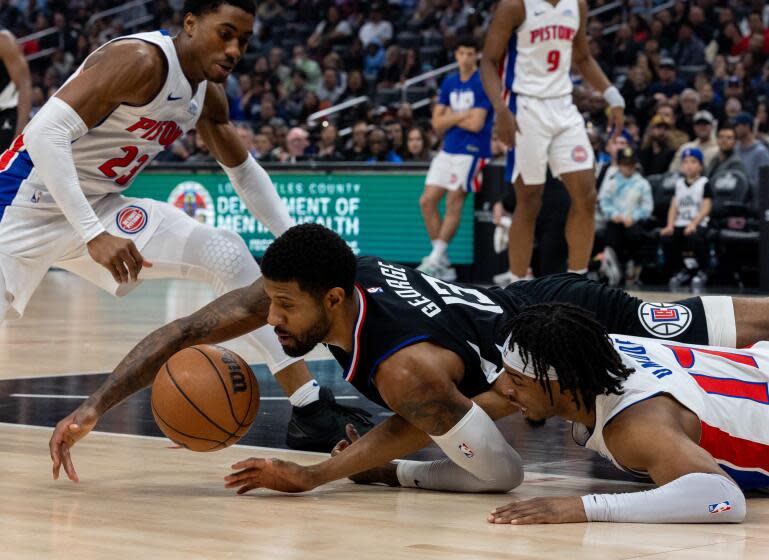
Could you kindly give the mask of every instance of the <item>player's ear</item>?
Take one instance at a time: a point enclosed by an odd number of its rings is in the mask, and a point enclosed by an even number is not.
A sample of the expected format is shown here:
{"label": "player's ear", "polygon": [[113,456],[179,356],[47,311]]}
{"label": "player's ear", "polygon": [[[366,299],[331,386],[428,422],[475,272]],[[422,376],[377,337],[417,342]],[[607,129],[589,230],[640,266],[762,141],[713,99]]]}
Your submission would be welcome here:
{"label": "player's ear", "polygon": [[334,287],[327,292],[324,299],[324,303],[329,311],[341,305],[345,300],[346,295],[344,289],[340,287]]}
{"label": "player's ear", "polygon": [[183,22],[183,30],[185,34],[189,37],[193,36],[194,31],[197,26],[198,22],[198,17],[191,13],[187,13],[184,17]]}

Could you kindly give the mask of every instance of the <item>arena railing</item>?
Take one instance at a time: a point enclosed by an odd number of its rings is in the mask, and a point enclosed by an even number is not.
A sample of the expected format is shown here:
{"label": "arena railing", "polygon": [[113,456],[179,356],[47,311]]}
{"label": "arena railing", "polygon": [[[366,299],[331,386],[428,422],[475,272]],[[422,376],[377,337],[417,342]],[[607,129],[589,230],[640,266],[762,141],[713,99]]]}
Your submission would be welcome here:
{"label": "arena railing", "polygon": [[[124,13],[134,9],[142,8],[153,0],[133,0],[122,5],[92,15],[86,23],[87,28],[93,25],[93,23],[102,19]],[[32,41],[35,41],[58,33],[59,29],[54,25],[46,29],[32,33],[22,37],[17,38],[17,44],[22,46]],[[123,22],[123,27],[127,30],[131,30],[137,27],[153,20],[154,16],[146,12],[138,14],[128,21]],[[29,62],[50,56],[58,50],[56,47],[49,48],[25,55],[26,60]]]}
{"label": "arena railing", "polygon": [[[128,12],[135,9],[143,9],[145,5],[154,0],[133,0],[119,6],[98,12],[92,15],[86,23],[86,27],[92,26],[95,22],[105,18],[114,16]],[[146,11],[137,15],[133,19],[123,22],[124,29],[129,29],[143,24],[153,20],[154,16]]]}
{"label": "arena railing", "polygon": [[[17,44],[21,47],[30,42],[39,40],[49,36],[54,35],[59,31],[57,27],[53,26],[50,28],[35,32],[17,39]],[[57,49],[54,47],[25,55],[26,61],[32,61],[49,56],[54,53]]]}
{"label": "arena railing", "polygon": [[359,96],[340,103],[326,109],[310,114],[307,120],[307,124],[314,125],[320,120],[352,107],[372,101],[368,96]]}

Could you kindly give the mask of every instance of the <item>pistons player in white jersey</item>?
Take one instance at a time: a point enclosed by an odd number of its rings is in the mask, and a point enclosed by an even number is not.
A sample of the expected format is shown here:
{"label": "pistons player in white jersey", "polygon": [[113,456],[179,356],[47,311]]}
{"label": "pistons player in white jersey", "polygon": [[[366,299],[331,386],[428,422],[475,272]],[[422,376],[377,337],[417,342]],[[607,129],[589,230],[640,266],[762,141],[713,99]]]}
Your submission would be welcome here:
{"label": "pistons player in white jersey", "polygon": [[742,491],[769,487],[769,342],[759,342],[745,349],[683,344],[665,340],[607,334],[603,327],[579,308],[562,304],[545,304],[528,307],[510,322],[510,336],[503,347],[504,372],[498,378],[494,388],[522,410],[525,417],[535,424],[555,415],[572,422],[574,439],[631,474],[651,478],[658,488],[632,494],[596,494],[579,497],[540,498],[509,504],[490,513],[490,523],[548,523],[594,521],[676,523],[741,522],[746,514],[746,501]]}
{"label": "pistons player in white jersey", "polygon": [[[221,86],[242,56],[252,32],[255,9],[254,0],[186,0],[183,30],[175,38],[162,31],[128,36],[114,40],[94,52],[56,94],[41,109],[0,159],[0,319],[19,317],[48,269],[55,264],[116,295],[128,294],[143,278],[186,278],[208,282],[219,295],[258,280],[261,271],[239,235],[202,224],[168,203],[123,197],[122,193],[154,156],[192,128],[197,129],[251,213],[277,236],[293,224],[268,175],[248,154],[229,119],[226,96]],[[331,448],[349,421],[357,422],[325,392],[322,404],[320,390],[303,361],[285,355],[274,333],[264,328],[248,336],[295,405],[303,408],[295,411],[289,445],[308,448]],[[304,413],[316,411],[338,423],[338,434],[329,434],[328,420],[318,429],[322,442],[313,435],[313,415]],[[92,417],[83,413],[74,424],[87,428]]]}
{"label": "pistons player in white jersey", "polygon": [[531,260],[536,219],[540,210],[547,169],[562,180],[571,198],[571,204],[565,228],[565,235],[569,250],[568,271],[586,273],[593,243],[595,201],[594,155],[586,133],[584,120],[572,101],[570,71],[572,65],[592,87],[603,93],[611,108],[615,136],[621,132],[624,122],[624,101],[616,88],[612,85],[589,52],[586,34],[587,4],[585,0],[501,0],[488,31],[480,68],[484,87],[497,115],[497,129],[500,140],[509,147],[506,177],[515,186],[516,204],[509,233],[508,249],[510,273],[499,279],[509,282],[518,280],[525,275]]}

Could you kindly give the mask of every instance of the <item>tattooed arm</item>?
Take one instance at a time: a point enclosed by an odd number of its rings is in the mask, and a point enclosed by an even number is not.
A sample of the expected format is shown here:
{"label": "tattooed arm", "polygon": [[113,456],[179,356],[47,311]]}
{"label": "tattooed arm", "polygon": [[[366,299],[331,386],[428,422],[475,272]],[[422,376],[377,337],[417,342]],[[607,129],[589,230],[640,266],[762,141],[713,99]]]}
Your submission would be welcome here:
{"label": "tattooed arm", "polygon": [[269,308],[269,299],[263,289],[263,282],[261,278],[250,286],[229,292],[191,315],[172,322],[158,329],[139,342],[120,363],[99,389],[71,414],[59,422],[49,443],[54,478],[57,479],[62,463],[69,478],[74,481],[78,479],[68,450],[93,429],[101,416],[129,396],[152,383],[161,365],[177,351],[196,344],[215,343],[235,338],[265,325]]}
{"label": "tattooed arm", "polygon": [[[385,465],[395,472],[389,461],[402,457],[423,447],[436,437],[440,438],[462,421],[474,405],[472,401],[460,393],[456,385],[464,376],[464,362],[453,352],[430,343],[419,343],[399,350],[381,363],[377,369],[374,383],[385,401],[397,414],[388,418],[331,458],[315,465],[305,466],[278,459],[251,458],[232,465],[236,471],[225,478],[227,487],[238,488],[238,494],[262,487],[287,492],[302,492],[333,481]],[[476,396],[474,400],[493,418],[499,418],[512,413],[516,408],[493,391]],[[492,431],[498,432],[489,419]],[[387,482],[393,484],[392,476]]]}

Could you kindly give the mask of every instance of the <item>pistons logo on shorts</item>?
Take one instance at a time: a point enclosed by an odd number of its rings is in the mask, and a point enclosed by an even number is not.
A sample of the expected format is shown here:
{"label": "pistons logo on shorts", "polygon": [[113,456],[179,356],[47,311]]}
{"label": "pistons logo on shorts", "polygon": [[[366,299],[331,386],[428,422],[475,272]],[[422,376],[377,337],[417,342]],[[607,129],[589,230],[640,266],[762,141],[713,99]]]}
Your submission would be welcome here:
{"label": "pistons logo on shorts", "polygon": [[690,326],[692,318],[692,313],[689,308],[681,304],[659,303],[653,303],[645,302],[638,308],[638,316],[641,323],[646,330],[655,337],[660,338],[672,338],[682,333]]}
{"label": "pistons logo on shorts", "polygon": [[585,162],[588,158],[588,153],[585,147],[581,146],[576,146],[572,151],[571,156],[573,160],[578,163]]}
{"label": "pistons logo on shorts", "polygon": [[121,232],[128,234],[136,234],[143,230],[147,224],[148,220],[148,214],[143,208],[136,206],[128,206],[120,211],[117,215],[116,220],[117,226]]}

